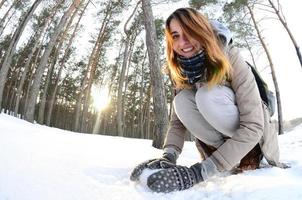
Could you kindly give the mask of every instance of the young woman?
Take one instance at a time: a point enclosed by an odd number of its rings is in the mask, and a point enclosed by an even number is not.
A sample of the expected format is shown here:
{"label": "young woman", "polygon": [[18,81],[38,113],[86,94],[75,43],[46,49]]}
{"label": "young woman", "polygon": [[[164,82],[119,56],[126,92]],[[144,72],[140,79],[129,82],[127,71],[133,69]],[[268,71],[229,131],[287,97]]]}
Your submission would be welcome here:
{"label": "young woman", "polygon": [[[228,171],[236,169],[241,170],[254,169],[258,168],[263,154],[270,165],[279,165],[279,148],[276,134],[271,130],[267,106],[262,101],[252,71],[242,58],[238,49],[231,45],[231,39],[228,29],[215,22],[210,22],[196,10],[189,8],[181,8],[173,12],[167,19],[165,32],[167,45],[167,60],[172,79],[177,90],[173,103],[174,107],[169,129],[164,144],[164,153],[162,158],[149,160],[137,166],[131,174],[131,180],[137,180],[145,168],[161,170],[149,176],[147,182],[149,188],[157,192],[168,192],[187,189],[200,182],[206,180],[219,172]],[[176,161],[183,148],[186,129],[196,138],[196,144],[203,160],[190,167],[176,165]]]}

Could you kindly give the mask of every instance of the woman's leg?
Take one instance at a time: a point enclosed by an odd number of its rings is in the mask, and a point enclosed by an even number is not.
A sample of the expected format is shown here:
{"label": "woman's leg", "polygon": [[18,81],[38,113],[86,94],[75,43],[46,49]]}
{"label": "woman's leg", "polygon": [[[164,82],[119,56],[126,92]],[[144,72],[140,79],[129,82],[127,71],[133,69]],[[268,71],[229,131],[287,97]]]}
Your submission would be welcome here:
{"label": "woman's leg", "polygon": [[[213,87],[210,91],[204,87],[199,88],[196,93],[190,90],[183,90],[174,98],[174,105],[175,111],[181,121],[188,130],[198,139],[206,144],[217,148],[224,142],[227,137],[232,137],[239,125],[239,112],[236,105],[235,94],[230,88],[223,86]],[[257,144],[241,161],[239,167],[244,170],[247,169],[253,169],[257,168],[262,157],[261,151]],[[205,157],[204,153],[208,154],[203,150],[207,147],[202,147],[199,151],[203,151],[203,157]]]}
{"label": "woman's leg", "polygon": [[190,132],[192,134],[198,139],[209,145],[213,146],[217,148],[225,141],[223,135],[210,125],[201,114],[197,107],[195,99],[195,91],[185,89],[178,93],[175,97],[173,102],[174,106],[175,112],[180,120],[184,125]]}
{"label": "woman's leg", "polygon": [[219,132],[228,137],[232,137],[239,125],[239,113],[238,109],[236,105],[236,101],[234,92],[229,88],[225,86],[216,86],[210,89],[206,87],[202,87],[197,90],[195,98],[197,107],[202,116],[206,119],[207,122]]}

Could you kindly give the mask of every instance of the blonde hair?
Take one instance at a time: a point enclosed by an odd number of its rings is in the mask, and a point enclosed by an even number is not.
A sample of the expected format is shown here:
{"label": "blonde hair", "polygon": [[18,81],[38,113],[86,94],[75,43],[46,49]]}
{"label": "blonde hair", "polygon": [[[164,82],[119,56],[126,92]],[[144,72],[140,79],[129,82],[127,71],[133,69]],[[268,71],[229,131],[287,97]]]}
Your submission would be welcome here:
{"label": "blonde hair", "polygon": [[171,77],[177,88],[191,88],[192,86],[187,83],[187,78],[183,76],[180,70],[179,64],[177,60],[177,55],[173,49],[173,40],[170,29],[170,24],[172,19],[177,20],[181,27],[184,33],[187,37],[189,41],[193,38],[200,43],[206,54],[207,80],[207,85],[211,87],[221,83],[229,76],[231,67],[228,59],[224,53],[222,49],[221,44],[218,40],[210,24],[206,18],[197,11],[191,8],[180,8],[175,11],[167,18],[166,23],[165,31],[166,41],[166,48],[168,68],[171,73]]}

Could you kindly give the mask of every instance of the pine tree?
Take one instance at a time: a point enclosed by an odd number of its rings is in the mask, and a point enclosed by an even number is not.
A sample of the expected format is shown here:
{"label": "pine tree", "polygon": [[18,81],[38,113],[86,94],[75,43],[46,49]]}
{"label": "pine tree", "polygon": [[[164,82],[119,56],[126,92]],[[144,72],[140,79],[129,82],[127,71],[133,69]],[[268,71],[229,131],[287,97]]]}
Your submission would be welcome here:
{"label": "pine tree", "polygon": [[151,74],[152,89],[154,113],[155,120],[154,135],[153,146],[157,148],[162,148],[163,140],[168,128],[168,114],[163,79],[160,68],[160,58],[158,52],[159,52],[158,43],[156,35],[156,31],[152,9],[151,4],[149,0],[142,0],[143,9],[144,13],[144,18],[146,33],[146,41],[148,52],[149,63]]}
{"label": "pine tree", "polygon": [[9,46],[5,54],[4,60],[0,71],[0,108],[2,108],[2,104],[3,92],[5,85],[5,84],[7,77],[6,78],[9,69],[11,66],[12,59],[14,54],[16,50],[16,47],[21,36],[27,24],[32,17],[34,12],[38,6],[42,1],[43,0],[36,0],[28,11],[24,17],[20,22],[17,29],[16,29],[12,38]]}
{"label": "pine tree", "polygon": [[42,80],[42,76],[48,61],[49,56],[52,50],[55,45],[56,41],[63,29],[68,19],[72,13],[79,5],[81,1],[79,0],[74,0],[73,2],[68,9],[61,18],[60,21],[52,35],[50,36],[50,40],[46,47],[41,59],[41,61],[36,71],[35,78],[33,82],[32,88],[30,91],[29,100],[27,105],[26,106],[25,119],[28,121],[33,122],[34,120],[34,116],[35,106],[39,91],[39,88]]}

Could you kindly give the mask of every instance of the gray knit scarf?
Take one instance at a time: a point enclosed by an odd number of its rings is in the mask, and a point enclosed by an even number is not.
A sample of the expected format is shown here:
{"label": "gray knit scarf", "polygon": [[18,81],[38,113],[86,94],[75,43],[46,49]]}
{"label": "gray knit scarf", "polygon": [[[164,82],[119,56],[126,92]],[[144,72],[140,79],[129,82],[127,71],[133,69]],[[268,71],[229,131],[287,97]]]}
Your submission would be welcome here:
{"label": "gray knit scarf", "polygon": [[186,58],[182,56],[178,55],[177,58],[178,61],[180,65],[181,73],[188,79],[188,83],[192,85],[199,81],[206,81],[206,68],[205,63],[206,59],[206,55],[205,51],[200,51],[195,55],[189,58]]}

